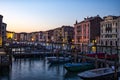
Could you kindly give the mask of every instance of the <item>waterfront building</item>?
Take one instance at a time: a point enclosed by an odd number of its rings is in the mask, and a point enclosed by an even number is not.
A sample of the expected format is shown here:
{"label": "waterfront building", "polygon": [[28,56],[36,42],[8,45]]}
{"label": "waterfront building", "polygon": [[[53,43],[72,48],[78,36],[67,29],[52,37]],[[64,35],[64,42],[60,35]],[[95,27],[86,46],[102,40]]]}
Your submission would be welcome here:
{"label": "waterfront building", "polygon": [[[82,49],[83,45],[88,46],[91,44],[98,44],[99,43],[100,31],[100,22],[102,21],[101,16],[100,18],[98,14],[97,16],[93,17],[90,17],[84,18],[84,20],[78,23],[77,20],[75,24],[74,23],[74,27],[75,37],[74,35],[75,44],[80,44],[81,48],[81,51],[83,51],[83,48]],[[87,47],[83,47],[85,48],[84,50],[87,51]]]}
{"label": "waterfront building", "polygon": [[29,34],[29,41],[36,42],[34,41],[38,41],[38,32],[32,32],[30,33]]}
{"label": "waterfront building", "polygon": [[46,41],[49,42],[53,42],[53,31],[55,30],[49,30],[47,31],[46,32]]}
{"label": "waterfront building", "polygon": [[34,32],[34,38],[35,40],[34,41],[38,42],[39,41],[39,37],[38,32]]}
{"label": "waterfront building", "polygon": [[74,34],[74,28],[71,26],[64,26],[54,29],[53,33],[54,31],[53,36],[52,38],[53,42],[62,43],[72,43],[74,40],[74,36],[73,38]]}
{"label": "waterfront building", "polygon": [[106,16],[104,17],[104,21],[101,22],[101,28],[100,26],[101,30],[100,43],[101,45],[106,46],[116,46],[120,47],[120,16],[115,16],[109,15],[111,16]]}
{"label": "waterfront building", "polygon": [[62,26],[61,29],[62,27],[61,31],[62,29],[61,33],[62,31],[62,42],[65,43],[73,43],[74,41],[74,28],[71,26]]}
{"label": "waterfront building", "polygon": [[2,27],[2,21],[3,17],[4,16],[0,15],[0,47],[2,47],[2,33],[1,35]]}
{"label": "waterfront building", "polygon": [[15,33],[14,36],[14,40],[16,41],[20,41],[20,38],[19,33]]}
{"label": "waterfront building", "polygon": [[46,31],[43,31],[42,37],[42,41],[45,42],[46,42]]}
{"label": "waterfront building", "polygon": [[15,32],[9,31],[7,31],[6,34],[6,39],[7,37],[6,42],[11,42],[15,40],[14,36],[15,34]]}
{"label": "waterfront building", "polygon": [[[19,33],[14,33],[14,41],[22,42],[21,41],[21,34]],[[22,37],[23,39],[23,36]]]}
{"label": "waterfront building", "polygon": [[7,24],[6,23],[2,23],[1,33],[2,35],[2,44],[4,45],[6,42],[6,30]]}
{"label": "waterfront building", "polygon": [[53,41],[59,43],[63,42],[62,41],[62,34],[60,26],[59,28],[54,29],[53,36],[54,37]]}
{"label": "waterfront building", "polygon": [[35,32],[27,33],[26,32],[16,33],[14,35],[14,41],[24,42],[25,41],[36,42],[41,41],[45,41],[46,40],[45,35],[44,33],[46,32],[40,31],[39,32]]}
{"label": "waterfront building", "polygon": [[19,40],[23,42],[26,41],[27,41],[27,33],[26,32],[23,32],[19,33],[20,38],[19,36],[20,39]]}
{"label": "waterfront building", "polygon": [[3,21],[3,17],[4,16],[0,15],[0,47],[4,46],[4,45],[6,42],[6,30],[7,24],[5,23],[3,23],[2,19]]}
{"label": "waterfront building", "polygon": [[27,33],[27,41],[31,41],[31,33]]}
{"label": "waterfront building", "polygon": [[4,16],[0,15],[0,33],[1,31],[2,23],[3,17]]}
{"label": "waterfront building", "polygon": [[43,41],[44,41],[43,35],[43,31],[39,31],[38,34],[38,41],[42,42]]}
{"label": "waterfront building", "polygon": [[117,29],[118,33],[117,32],[118,35],[118,40],[117,38],[118,42],[117,43],[120,50],[120,17],[116,20],[118,20],[118,31]]}
{"label": "waterfront building", "polygon": [[22,42],[27,41],[28,41],[28,33],[24,32],[20,32],[22,33],[15,33],[14,36],[14,41]]}

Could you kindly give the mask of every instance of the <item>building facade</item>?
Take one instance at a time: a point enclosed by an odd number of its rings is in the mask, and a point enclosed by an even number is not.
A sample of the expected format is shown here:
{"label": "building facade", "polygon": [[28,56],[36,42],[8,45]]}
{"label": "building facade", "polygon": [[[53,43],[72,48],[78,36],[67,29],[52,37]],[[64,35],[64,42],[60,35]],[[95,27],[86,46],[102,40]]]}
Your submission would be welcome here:
{"label": "building facade", "polygon": [[25,42],[23,41],[28,41],[27,38],[27,34],[29,33],[22,32],[20,34],[19,32],[19,37],[20,39],[18,40]]}
{"label": "building facade", "polygon": [[43,33],[44,32],[40,31],[38,33],[38,41],[42,42],[43,41],[44,41]]}
{"label": "building facade", "polygon": [[[101,16],[100,18],[98,14],[97,16],[93,17],[90,17],[84,18],[84,20],[78,23],[77,20],[75,24],[74,23],[74,27],[75,37],[74,35],[75,44],[80,44],[81,46],[81,51],[82,49],[83,44],[84,45],[89,46],[89,44],[92,44],[99,43],[100,31],[100,22],[102,21]],[[87,50],[86,48],[85,50]]]}
{"label": "building facade", "polygon": [[1,32],[2,28],[2,21],[3,17],[4,16],[0,15],[0,47],[2,47],[2,36]]}
{"label": "building facade", "polygon": [[47,31],[46,32],[46,41],[49,42],[53,42],[53,31],[55,30],[49,30]]}
{"label": "building facade", "polygon": [[7,24],[6,23],[2,23],[1,33],[2,35],[2,44],[4,45],[6,42],[6,30]]}
{"label": "building facade", "polygon": [[[0,15],[0,31],[1,33],[2,23],[3,17],[4,16]],[[0,35],[1,35],[1,34],[0,33]]]}
{"label": "building facade", "polygon": [[52,40],[53,42],[62,43],[72,43],[74,40],[74,28],[71,26],[63,26],[58,28],[57,28],[53,30],[53,35]]}
{"label": "building facade", "polygon": [[62,34],[60,26],[59,28],[54,29],[53,36],[53,42],[62,43]]}
{"label": "building facade", "polygon": [[65,43],[74,43],[74,28],[71,26],[62,26],[61,29],[62,27],[61,31],[62,29],[61,33],[62,31],[62,42]]}
{"label": "building facade", "polygon": [[104,16],[104,21],[101,22],[101,28],[100,26],[101,30],[100,43],[101,45],[108,46],[120,46],[120,16],[106,16],[105,18]]}
{"label": "building facade", "polygon": [[6,30],[7,24],[5,23],[3,23],[2,18],[3,20],[3,16],[1,14],[0,17],[0,47],[4,46],[4,45],[6,42]]}
{"label": "building facade", "polygon": [[15,36],[14,38],[15,35],[15,32],[10,31],[6,31],[6,42],[10,43],[11,42],[15,40]]}
{"label": "building facade", "polygon": [[117,43],[120,50],[120,17],[118,17],[117,21],[118,19],[118,40],[117,38],[118,42]]}
{"label": "building facade", "polygon": [[14,40],[16,41],[20,41],[20,34],[19,33],[15,33],[14,36]]}

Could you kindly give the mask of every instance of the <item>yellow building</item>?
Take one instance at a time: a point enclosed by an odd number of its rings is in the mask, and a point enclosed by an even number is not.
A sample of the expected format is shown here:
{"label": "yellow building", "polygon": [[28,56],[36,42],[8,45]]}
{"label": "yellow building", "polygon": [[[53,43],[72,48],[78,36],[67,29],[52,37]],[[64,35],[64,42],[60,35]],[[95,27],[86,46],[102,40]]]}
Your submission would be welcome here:
{"label": "yellow building", "polygon": [[15,32],[7,31],[6,34],[7,41],[9,41],[14,40],[14,36]]}
{"label": "yellow building", "polygon": [[2,37],[0,35],[0,47],[2,47]]}

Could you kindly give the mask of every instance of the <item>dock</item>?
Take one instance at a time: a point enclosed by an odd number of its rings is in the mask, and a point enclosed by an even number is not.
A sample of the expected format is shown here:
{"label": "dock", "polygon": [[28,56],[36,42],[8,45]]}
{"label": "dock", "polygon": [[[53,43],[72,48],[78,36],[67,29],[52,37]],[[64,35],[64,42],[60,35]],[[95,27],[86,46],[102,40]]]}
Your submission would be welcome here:
{"label": "dock", "polygon": [[[85,59],[94,61],[99,62],[110,65],[115,65],[115,62],[116,61],[112,61],[104,59],[100,59],[95,57],[91,57],[80,55],[77,56],[80,58],[84,58]],[[120,63],[118,62],[116,63],[119,67],[120,65]]]}
{"label": "dock", "polygon": [[[12,44],[6,47],[6,52],[11,54],[14,58],[24,58],[35,57],[33,58],[37,57],[41,57],[45,58],[43,57],[56,56],[68,56],[66,57],[71,56],[73,59],[74,57],[74,62],[81,60],[82,59],[86,59],[88,61],[94,61],[97,69],[97,66],[101,65],[101,67],[113,66],[114,65],[120,66],[119,60],[115,59],[116,60],[110,60],[103,58],[102,59],[95,57],[90,57],[83,55],[83,53],[84,51],[85,55],[87,53],[83,50],[83,52],[82,51],[77,50],[81,47],[79,45],[71,44],[64,44],[64,47],[62,43],[48,43],[44,42],[44,46],[42,42],[40,43],[37,44],[39,45],[35,45],[35,43],[31,44],[26,43]],[[108,49],[106,48],[110,49],[110,52],[109,52],[111,55],[113,50],[112,49],[116,50],[116,53],[113,54],[117,54],[119,57],[119,54],[118,47],[114,46],[97,46],[96,52],[94,53],[100,52],[98,51],[102,51],[101,49],[103,48]],[[71,47],[74,46],[76,47],[76,49]],[[65,48],[64,50],[65,46],[67,46],[66,50]],[[82,46],[83,49],[84,49],[85,46]],[[50,49],[47,47],[51,47]],[[59,50],[56,52],[54,51]],[[103,53],[105,53],[104,50]],[[78,58],[79,60],[77,60]]]}

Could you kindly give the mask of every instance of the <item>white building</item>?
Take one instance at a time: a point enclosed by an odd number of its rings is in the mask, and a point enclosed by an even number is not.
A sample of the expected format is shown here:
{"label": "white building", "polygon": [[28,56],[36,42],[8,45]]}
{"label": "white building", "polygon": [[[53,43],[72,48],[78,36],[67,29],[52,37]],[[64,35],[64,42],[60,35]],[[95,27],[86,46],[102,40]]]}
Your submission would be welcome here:
{"label": "white building", "polygon": [[[105,18],[104,16],[104,21],[101,22],[101,26],[100,29],[101,27],[100,31],[101,29],[100,33],[101,31],[100,40],[100,44],[105,47],[101,50],[108,53],[108,54],[112,54],[110,53],[114,54],[118,54],[119,55],[119,59],[120,59],[120,16],[106,16]],[[119,50],[117,50],[118,48]]]}
{"label": "white building", "polygon": [[120,16],[118,19],[118,40],[119,50],[120,48]]}
{"label": "white building", "polygon": [[100,39],[101,45],[110,46],[120,46],[119,43],[120,34],[119,36],[120,30],[120,25],[119,27],[120,20],[117,20],[120,18],[116,16],[106,16],[108,17],[104,17],[104,21],[101,22],[101,28],[100,26],[101,30],[100,28],[101,32],[100,30],[101,34]]}

